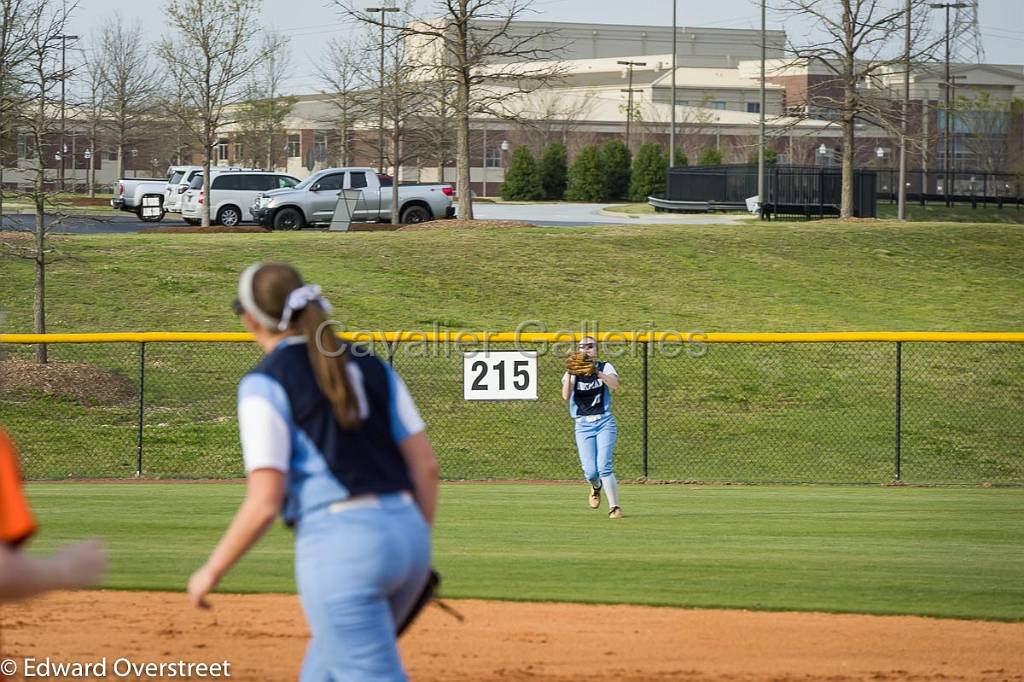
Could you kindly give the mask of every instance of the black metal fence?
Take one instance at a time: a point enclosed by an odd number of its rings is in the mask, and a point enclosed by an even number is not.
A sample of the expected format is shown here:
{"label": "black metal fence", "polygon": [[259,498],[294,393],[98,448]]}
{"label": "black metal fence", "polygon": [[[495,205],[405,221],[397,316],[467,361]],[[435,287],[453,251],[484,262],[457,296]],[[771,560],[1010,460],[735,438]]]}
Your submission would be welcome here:
{"label": "black metal fence", "polygon": [[[1019,210],[1024,206],[1024,175],[1008,173],[999,173],[976,170],[962,170],[950,171],[948,175],[942,169],[918,170],[908,170],[906,180],[908,202],[917,203],[923,206],[929,203],[968,204],[975,206],[1014,207]],[[879,200],[896,203],[898,199],[899,169],[876,169]]]}
{"label": "black metal fence", "polygon": [[[1024,484],[1024,343],[942,343],[916,342],[718,343],[700,346],[652,343],[604,344],[601,354],[616,366],[622,381],[613,409],[620,426],[615,468],[622,479],[768,483],[773,482],[880,483],[896,480],[931,484]],[[0,365],[0,420],[19,443],[28,479],[107,478],[229,478],[243,476],[235,413],[237,380],[258,361],[259,351],[252,343],[78,343],[49,345],[51,362],[45,368],[34,364],[31,345],[9,345]],[[447,479],[579,479],[572,422],[560,397],[561,356],[536,344],[520,343],[515,348],[538,349],[539,400],[507,402],[464,402],[461,351],[401,343],[376,349],[390,358],[408,385],[424,417]],[[490,344],[491,349],[512,348],[513,344]]]}
{"label": "black metal fence", "polygon": [[[774,217],[822,218],[839,215],[842,192],[841,170],[836,168],[773,165],[766,168],[765,181],[766,185],[762,216],[767,219]],[[668,204],[675,203],[677,209],[722,210],[743,210],[747,208],[746,199],[758,195],[758,170],[756,165],[722,165],[711,166],[674,167],[669,170],[664,199],[668,201],[663,208],[672,208]],[[854,215],[858,217],[874,217],[876,213],[876,179],[874,170],[857,169],[854,174]]]}

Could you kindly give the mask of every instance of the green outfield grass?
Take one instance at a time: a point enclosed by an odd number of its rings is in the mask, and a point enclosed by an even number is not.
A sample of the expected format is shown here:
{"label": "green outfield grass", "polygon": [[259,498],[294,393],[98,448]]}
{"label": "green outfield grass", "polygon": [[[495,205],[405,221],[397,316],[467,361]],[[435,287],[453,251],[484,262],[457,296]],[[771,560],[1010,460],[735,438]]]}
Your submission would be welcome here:
{"label": "green outfield grass", "polygon": [[[332,234],[105,235],[66,237],[55,241],[70,258],[48,267],[48,310],[50,331],[238,330],[229,306],[238,272],[254,259],[274,257],[295,261],[337,306],[335,316],[352,329],[426,329],[509,330],[526,320],[537,321],[529,329],[578,329],[583,320],[598,320],[603,329],[674,329],[711,331],[900,330],[1023,330],[1024,322],[1024,232],[1011,225],[846,223],[822,222],[700,226],[650,226]],[[892,345],[716,346],[701,360],[650,358],[650,477],[710,481],[796,481],[883,482],[893,478],[895,350]],[[1024,482],[1019,408],[1024,402],[1024,355],[1020,346],[906,345],[903,350],[903,476],[912,483]],[[403,347],[394,360],[423,411],[448,476],[455,478],[574,478],[572,428],[559,397],[559,358],[542,356],[539,402],[467,405],[462,399],[461,357],[415,358]],[[147,348],[144,468],[146,476],[199,478],[241,475],[234,411],[234,386],[259,355],[254,346],[150,344]],[[53,360],[103,367],[130,388],[116,399],[91,404],[29,390],[7,391],[0,399],[0,416],[24,450],[27,475],[33,478],[131,477],[135,472],[138,347],[123,345],[51,346]],[[642,475],[640,357],[614,358],[624,383],[614,402],[621,427],[617,456],[623,477]],[[32,274],[28,262],[0,258],[0,281],[6,282],[4,331],[30,330]],[[28,347],[9,351],[28,359]]]}
{"label": "green outfield grass", "polygon": [[[1000,489],[622,486],[622,503],[628,517],[618,522],[586,507],[583,485],[458,484],[443,486],[435,540],[435,562],[443,574],[446,597],[622,603],[680,606],[902,614],[1024,621],[1024,491]],[[30,551],[43,552],[80,537],[101,536],[112,557],[105,587],[181,591],[190,572],[200,565],[226,526],[245,489],[239,484],[57,484],[30,484],[29,496],[43,526]],[[293,592],[291,533],[278,524],[225,581],[221,589],[232,592]]]}

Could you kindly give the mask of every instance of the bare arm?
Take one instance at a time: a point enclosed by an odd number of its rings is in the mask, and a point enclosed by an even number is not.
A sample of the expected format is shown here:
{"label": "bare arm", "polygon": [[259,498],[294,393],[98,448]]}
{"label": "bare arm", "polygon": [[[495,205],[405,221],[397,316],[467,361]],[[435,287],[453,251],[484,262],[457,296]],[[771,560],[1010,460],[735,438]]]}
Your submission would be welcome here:
{"label": "bare arm", "polygon": [[93,585],[99,582],[106,564],[106,557],[98,540],[91,540],[63,548],[49,557],[31,557],[0,542],[0,602],[31,597],[54,589],[72,589]]}
{"label": "bare arm", "polygon": [[571,393],[573,384],[575,380],[575,376],[571,375],[563,376],[562,387],[562,397],[563,401],[568,401]]}
{"label": "bare arm", "polygon": [[619,387],[619,378],[617,374],[606,374],[599,371],[597,373],[598,378],[602,380],[608,387],[611,391],[616,391]]}
{"label": "bare arm", "polygon": [[248,479],[246,496],[227,530],[205,564],[193,574],[188,584],[189,597],[195,607],[209,608],[206,596],[213,591],[223,576],[263,535],[280,513],[285,495],[286,475],[277,469],[261,468],[251,472]]}
{"label": "bare arm", "polygon": [[420,431],[399,443],[399,449],[402,454],[407,466],[414,485],[414,496],[422,514],[429,525],[433,526],[437,504],[439,481],[439,466],[433,449],[424,431]]}

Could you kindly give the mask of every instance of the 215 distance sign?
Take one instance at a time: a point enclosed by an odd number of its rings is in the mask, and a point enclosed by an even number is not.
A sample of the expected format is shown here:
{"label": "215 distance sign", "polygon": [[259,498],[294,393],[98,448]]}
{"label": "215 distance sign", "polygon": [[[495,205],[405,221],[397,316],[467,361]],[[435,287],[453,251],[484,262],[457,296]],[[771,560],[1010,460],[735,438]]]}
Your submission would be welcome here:
{"label": "215 distance sign", "polygon": [[537,400],[537,351],[503,350],[501,351],[476,351],[464,353],[464,400]]}

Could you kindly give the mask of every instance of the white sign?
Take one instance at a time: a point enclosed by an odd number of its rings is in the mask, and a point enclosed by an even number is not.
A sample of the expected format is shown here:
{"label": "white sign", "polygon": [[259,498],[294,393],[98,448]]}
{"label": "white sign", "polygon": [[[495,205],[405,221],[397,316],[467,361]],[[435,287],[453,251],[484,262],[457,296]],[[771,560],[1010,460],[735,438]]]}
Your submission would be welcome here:
{"label": "white sign", "polygon": [[161,202],[161,198],[154,196],[145,196],[142,200],[142,217],[158,217],[162,214]]}
{"label": "white sign", "polygon": [[537,400],[537,351],[530,351],[508,350],[509,351],[476,351],[464,353],[464,400]]}

